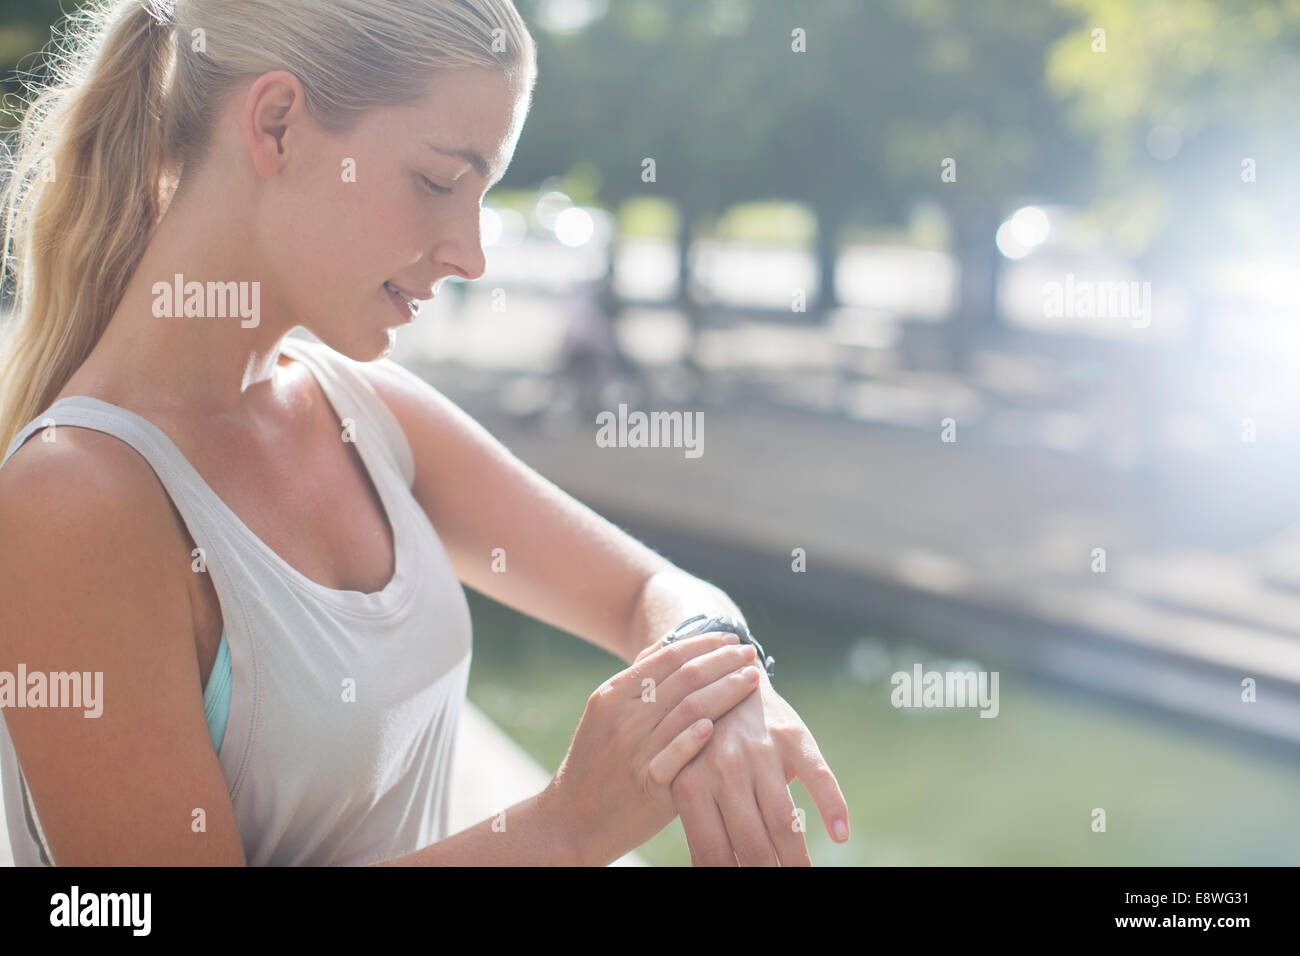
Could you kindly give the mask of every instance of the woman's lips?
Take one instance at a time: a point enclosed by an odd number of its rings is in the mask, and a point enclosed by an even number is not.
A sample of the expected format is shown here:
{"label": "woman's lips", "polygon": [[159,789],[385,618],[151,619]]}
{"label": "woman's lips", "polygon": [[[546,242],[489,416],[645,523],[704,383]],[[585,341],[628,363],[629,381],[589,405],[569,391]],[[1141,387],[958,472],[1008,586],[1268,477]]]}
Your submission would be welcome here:
{"label": "woman's lips", "polygon": [[406,322],[410,322],[419,314],[420,308],[419,301],[404,293],[390,282],[385,282],[384,286],[386,293]]}

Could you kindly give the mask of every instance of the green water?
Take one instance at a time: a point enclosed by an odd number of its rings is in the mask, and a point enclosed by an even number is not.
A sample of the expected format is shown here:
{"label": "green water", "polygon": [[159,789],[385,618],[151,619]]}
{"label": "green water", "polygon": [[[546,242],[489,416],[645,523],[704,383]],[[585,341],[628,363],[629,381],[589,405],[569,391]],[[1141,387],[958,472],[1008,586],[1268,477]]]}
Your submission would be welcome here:
{"label": "green water", "polygon": [[[760,639],[779,662],[775,684],[813,733],[849,802],[852,839],[842,847],[831,841],[807,791],[797,781],[790,786],[797,806],[806,810],[809,852],[817,865],[1297,865],[1300,853],[1300,760],[1213,740],[1169,721],[1047,685],[986,660],[956,666],[947,656],[837,622],[792,621],[788,612],[733,593]],[[603,651],[470,592],[475,634],[469,697],[551,773],[563,759],[591,690],[626,665]],[[982,719],[974,709],[894,709],[889,675],[919,661],[928,669],[999,670],[1000,715]],[[690,858],[679,820],[639,850],[655,866],[690,866]],[[1093,832],[1093,808],[1105,809],[1106,832]]]}

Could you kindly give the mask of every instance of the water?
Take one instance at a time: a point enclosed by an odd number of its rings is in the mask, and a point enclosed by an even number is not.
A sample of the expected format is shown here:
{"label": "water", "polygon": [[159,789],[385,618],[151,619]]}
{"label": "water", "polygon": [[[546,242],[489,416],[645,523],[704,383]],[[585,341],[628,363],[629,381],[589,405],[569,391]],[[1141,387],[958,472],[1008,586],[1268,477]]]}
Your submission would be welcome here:
{"label": "water", "polygon": [[[843,847],[832,842],[803,784],[790,784],[796,805],[806,810],[809,851],[816,865],[1292,865],[1300,863],[1300,758],[1255,750],[1137,710],[1060,689],[990,661],[958,663],[909,641],[887,639],[841,621],[795,619],[789,609],[733,593],[759,637],[777,660],[776,686],[810,728],[848,800],[853,838]],[[476,634],[468,696],[551,773],[560,766],[591,690],[625,664],[601,650],[469,592]],[[890,675],[919,661],[928,669],[999,670],[1000,714],[989,720],[971,709],[895,709],[890,702]],[[687,866],[691,861],[679,820],[639,850],[655,866]],[[1106,811],[1106,832],[1092,831],[1095,808]]]}

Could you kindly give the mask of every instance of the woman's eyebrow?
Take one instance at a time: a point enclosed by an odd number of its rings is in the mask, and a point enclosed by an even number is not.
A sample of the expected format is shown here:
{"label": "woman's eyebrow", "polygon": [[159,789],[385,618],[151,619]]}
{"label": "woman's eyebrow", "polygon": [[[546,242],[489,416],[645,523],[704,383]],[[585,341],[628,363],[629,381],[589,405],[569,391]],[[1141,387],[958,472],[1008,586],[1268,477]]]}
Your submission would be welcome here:
{"label": "woman's eyebrow", "polygon": [[491,171],[488,163],[479,152],[471,149],[455,149],[442,146],[426,141],[423,145],[439,153],[463,159],[469,162],[480,176],[486,180],[492,180]]}

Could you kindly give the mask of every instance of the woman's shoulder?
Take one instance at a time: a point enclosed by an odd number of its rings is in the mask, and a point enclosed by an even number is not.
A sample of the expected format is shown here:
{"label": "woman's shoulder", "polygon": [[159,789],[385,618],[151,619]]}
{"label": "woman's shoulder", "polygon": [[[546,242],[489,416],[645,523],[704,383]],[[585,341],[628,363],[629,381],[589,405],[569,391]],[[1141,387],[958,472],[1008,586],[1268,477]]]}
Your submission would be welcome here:
{"label": "woman's shoulder", "polygon": [[114,436],[90,429],[63,425],[52,425],[32,433],[0,469],[0,509],[75,509],[109,497],[127,507],[147,497],[151,486],[161,488],[151,467],[131,446]]}
{"label": "woman's shoulder", "polygon": [[87,597],[67,586],[83,575],[90,582],[114,577],[103,570],[119,566],[134,567],[136,575],[156,586],[172,576],[160,573],[156,566],[177,554],[186,554],[185,539],[165,491],[150,465],[132,447],[110,435],[72,426],[56,426],[34,433],[0,469],[0,579],[9,593],[3,600],[13,600],[12,584],[23,579],[38,590],[45,586],[68,592],[68,601]]}
{"label": "woman's shoulder", "polygon": [[307,343],[312,353],[345,368],[371,391],[389,414],[407,450],[400,457],[409,456],[410,470],[408,484],[423,503],[445,499],[447,490],[468,472],[473,472],[486,479],[485,468],[510,460],[513,456],[484,426],[433,384],[388,357],[365,362],[350,359],[316,343]]}
{"label": "woman's shoulder", "polygon": [[375,391],[402,426],[414,448],[414,444],[434,426],[446,425],[451,415],[459,409],[435,386],[392,359],[384,358],[368,362],[352,363],[357,372]]}

